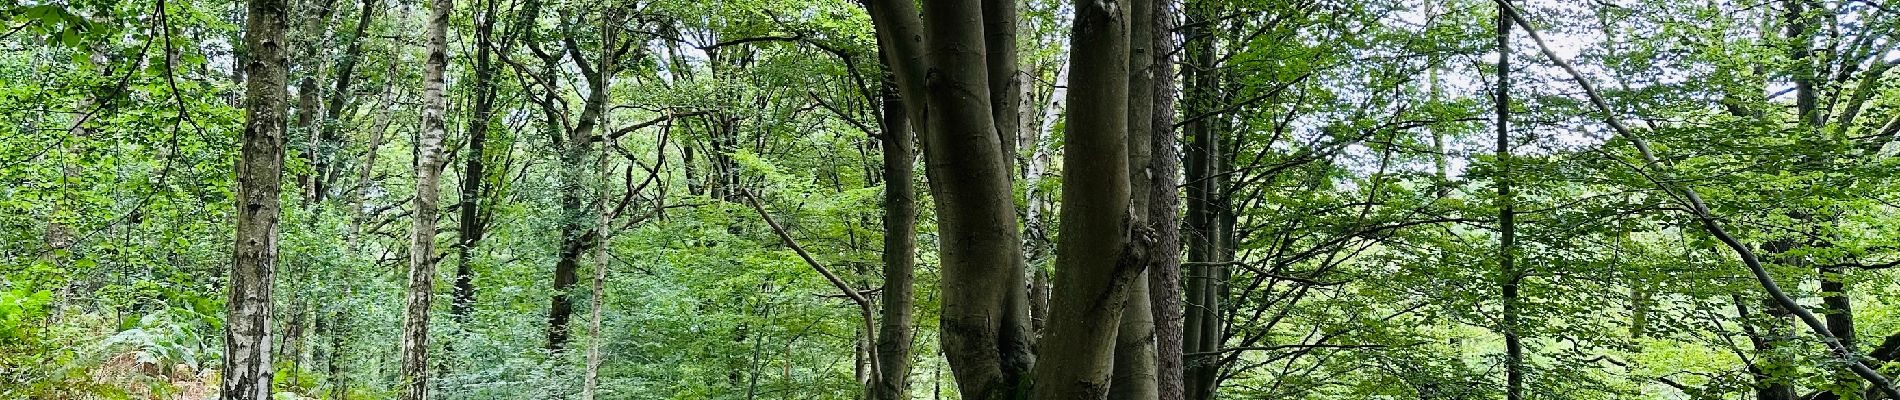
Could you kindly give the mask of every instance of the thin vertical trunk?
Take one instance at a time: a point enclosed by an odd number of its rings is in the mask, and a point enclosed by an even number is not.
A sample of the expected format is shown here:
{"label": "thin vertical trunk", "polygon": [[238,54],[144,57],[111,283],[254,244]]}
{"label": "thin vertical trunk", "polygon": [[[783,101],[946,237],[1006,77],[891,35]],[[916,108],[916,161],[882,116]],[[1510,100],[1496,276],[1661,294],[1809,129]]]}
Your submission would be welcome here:
{"label": "thin vertical trunk", "polygon": [[1031,398],[1044,399],[1103,399],[1108,395],[1118,333],[1102,327],[1119,325],[1131,288],[1145,265],[1146,232],[1136,230],[1145,215],[1131,215],[1129,129],[1130,42],[1128,8],[1115,2],[1080,1],[1075,4],[1076,16],[1071,45],[1071,84],[1063,161],[1062,207],[1059,213],[1061,231],[1057,245],[1057,264],[1048,329],[1039,345]]}
{"label": "thin vertical trunk", "polygon": [[1514,199],[1512,191],[1512,156],[1510,148],[1508,124],[1510,116],[1510,21],[1501,5],[1496,20],[1496,41],[1498,56],[1498,80],[1495,106],[1496,116],[1495,156],[1500,176],[1497,182],[1500,232],[1499,277],[1502,295],[1502,322],[1501,331],[1506,345],[1506,396],[1508,400],[1522,400],[1524,374],[1523,349],[1518,330],[1518,285],[1522,274],[1515,268],[1516,246],[1514,215]]}
{"label": "thin vertical trunk", "polygon": [[[1215,391],[1219,352],[1222,345],[1220,290],[1225,272],[1221,262],[1220,204],[1222,196],[1217,177],[1222,158],[1221,138],[1212,118],[1197,118],[1183,127],[1189,137],[1185,167],[1186,216],[1184,237],[1187,243],[1187,261],[1193,266],[1186,271],[1185,307],[1183,344],[1184,362],[1183,380],[1186,400],[1211,399]],[[1195,0],[1187,3],[1188,29],[1184,30],[1187,63],[1183,67],[1186,84],[1186,115],[1203,115],[1218,108],[1218,73],[1215,60],[1214,31],[1207,25],[1215,23],[1216,5],[1212,0]]]}
{"label": "thin vertical trunk", "polygon": [[914,311],[913,285],[914,281],[916,205],[913,184],[914,140],[909,119],[893,79],[887,75],[881,90],[883,118],[882,174],[885,179],[883,228],[884,232],[882,259],[885,279],[882,293],[881,328],[876,345],[877,364],[881,368],[873,392],[873,400],[909,400],[909,380],[913,339]]}
{"label": "thin vertical trunk", "polygon": [[[1179,155],[1179,137],[1175,128],[1175,79],[1173,54],[1175,50],[1172,1],[1148,1],[1153,10],[1152,27],[1152,77],[1153,97],[1150,127],[1151,169],[1148,175],[1151,182],[1148,222],[1154,231],[1155,242],[1149,254],[1148,278],[1156,341],[1156,400],[1182,400],[1184,395],[1183,368],[1183,313],[1179,215],[1180,207],[1179,187],[1181,167]],[[1145,105],[1131,104],[1131,108]]]}
{"label": "thin vertical trunk", "polygon": [[592,64],[594,74],[585,77],[589,86],[582,112],[573,129],[558,134],[562,136],[557,147],[561,148],[562,190],[561,200],[563,205],[562,240],[556,265],[548,323],[547,348],[556,351],[564,350],[569,339],[569,321],[572,317],[573,303],[570,292],[578,281],[578,269],[580,260],[590,241],[599,239],[591,231],[585,206],[586,157],[591,149],[592,133],[605,112],[613,73],[617,68],[614,64],[614,38],[610,30],[599,59],[591,63],[581,57],[578,51],[570,51],[576,64]]}
{"label": "thin vertical trunk", "polygon": [[285,139],[284,125],[287,91],[287,60],[283,46],[288,23],[288,6],[284,0],[248,0],[244,39],[247,57],[244,69],[247,76],[244,105],[246,114],[240,157],[236,164],[237,187],[233,269],[230,277],[231,287],[227,301],[224,361],[222,372],[220,398],[227,400],[267,400],[271,398],[272,367],[270,341],[272,276],[278,257],[278,228]]}
{"label": "thin vertical trunk", "polygon": [[378,0],[362,0],[358,16],[358,20],[352,35],[346,38],[345,50],[337,64],[332,90],[324,108],[324,120],[316,143],[314,169],[317,176],[314,183],[315,202],[321,202],[328,193],[333,173],[335,156],[330,151],[336,144],[341,124],[338,120],[339,114],[343,112],[350,99],[356,98],[349,92],[355,80],[354,71],[362,56],[362,46],[379,5]]}
{"label": "thin vertical trunk", "polygon": [[[307,7],[313,7],[305,19],[295,41],[299,46],[296,64],[298,76],[295,130],[305,139],[303,155],[307,163],[317,160],[319,122],[322,117],[318,80],[323,66],[324,52],[323,47],[326,24],[334,8],[334,0],[315,0],[309,2]],[[308,323],[309,299],[302,293],[310,281],[309,262],[296,262],[289,265],[287,284],[293,289],[286,293],[285,310],[289,315],[278,352],[294,371],[304,360],[305,328]],[[301,173],[297,178],[304,195],[304,205],[307,209],[318,203],[314,173]],[[287,377],[293,385],[299,384],[300,374],[293,374]]]}
{"label": "thin vertical trunk", "polygon": [[468,122],[466,143],[458,222],[459,244],[456,249],[457,257],[451,315],[457,326],[467,324],[472,310],[475,294],[473,279],[472,252],[484,235],[485,225],[479,212],[485,192],[484,188],[486,151],[485,144],[489,125],[495,121],[494,111],[496,92],[494,79],[499,69],[493,58],[493,34],[499,0],[482,0],[484,6],[475,25],[472,117]]}
{"label": "thin vertical trunk", "polygon": [[[594,246],[595,268],[591,289],[590,304],[590,320],[586,363],[581,400],[594,400],[598,383],[598,373],[600,362],[602,308],[604,303],[604,283],[608,269],[608,260],[607,229],[610,219],[607,209],[608,184],[611,180],[611,170],[607,161],[607,151],[602,151],[597,154],[596,168],[599,173],[599,194],[596,199],[594,233],[600,242]],[[602,137],[606,137],[606,118],[604,115],[601,132]]]}
{"label": "thin vertical trunk", "polygon": [[[1154,220],[1150,209],[1154,200],[1153,191],[1158,191],[1151,176],[1161,173],[1153,164],[1152,141],[1154,126],[1155,76],[1159,71],[1153,54],[1156,12],[1151,0],[1132,0],[1127,3],[1127,63],[1126,146],[1130,193],[1130,227],[1140,232],[1153,232],[1158,224],[1173,224],[1173,218]],[[1144,259],[1140,269],[1129,286],[1124,309],[1117,330],[1113,359],[1113,370],[1108,398],[1122,400],[1153,400],[1159,396],[1157,386],[1155,324],[1148,260]],[[1132,252],[1151,256],[1163,250],[1151,240],[1128,244],[1146,247]]]}
{"label": "thin vertical trunk", "polygon": [[445,76],[448,62],[447,33],[452,0],[433,0],[432,11],[427,30],[428,47],[425,54],[422,123],[416,151],[416,190],[412,212],[413,224],[410,251],[409,287],[402,330],[401,384],[399,400],[423,400],[428,398],[428,357],[429,313],[433,297],[436,256],[435,241],[439,194],[438,185],[443,137],[447,134],[444,119],[447,102],[444,92]]}

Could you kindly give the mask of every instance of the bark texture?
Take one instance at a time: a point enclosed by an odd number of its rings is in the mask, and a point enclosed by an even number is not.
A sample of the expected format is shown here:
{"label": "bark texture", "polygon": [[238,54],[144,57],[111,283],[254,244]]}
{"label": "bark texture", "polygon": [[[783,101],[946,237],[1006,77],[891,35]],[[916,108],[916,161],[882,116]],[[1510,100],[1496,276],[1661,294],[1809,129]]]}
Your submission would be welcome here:
{"label": "bark texture", "polygon": [[1029,350],[1027,292],[1023,287],[1023,256],[1012,193],[1010,163],[992,105],[985,26],[1014,22],[1013,7],[989,9],[986,5],[1000,7],[1000,3],[975,0],[926,1],[921,14],[912,2],[899,0],[870,1],[871,16],[897,82],[913,127],[920,127],[927,174],[938,214],[940,236],[942,345],[964,399],[1020,398],[1025,373],[1035,361]]}
{"label": "bark texture", "polygon": [[1183,309],[1181,279],[1180,234],[1178,221],[1180,208],[1179,186],[1181,169],[1178,134],[1174,128],[1175,100],[1173,17],[1172,1],[1148,1],[1154,12],[1152,20],[1152,74],[1153,99],[1150,130],[1151,153],[1149,223],[1155,232],[1155,243],[1149,255],[1148,280],[1155,327],[1156,400],[1182,400],[1184,395],[1183,376]]}
{"label": "bark texture", "polygon": [[[1126,142],[1130,192],[1131,228],[1151,233],[1158,221],[1172,225],[1174,218],[1155,219],[1149,210],[1155,200],[1151,192],[1157,189],[1151,177],[1159,172],[1153,165],[1152,142],[1154,117],[1154,76],[1157,72],[1153,56],[1155,11],[1150,0],[1132,0],[1127,2],[1128,29],[1128,86]],[[1109,399],[1152,400],[1158,398],[1156,363],[1156,328],[1151,287],[1149,263],[1144,263],[1130,284],[1124,310],[1118,326]],[[1151,256],[1164,250],[1151,240],[1142,244],[1151,246],[1134,252]]]}
{"label": "bark texture", "polygon": [[439,196],[438,189],[443,137],[447,134],[444,119],[447,103],[444,91],[447,63],[447,29],[453,0],[433,0],[432,11],[427,30],[428,46],[425,55],[422,124],[416,151],[416,191],[412,213],[413,223],[410,247],[409,287],[402,330],[401,361],[401,386],[398,398],[404,400],[427,400],[429,387],[428,364],[429,314],[433,296],[436,255],[434,239],[437,230],[436,221]]}
{"label": "bark texture", "polygon": [[1057,264],[1048,329],[1039,347],[1032,399],[1102,399],[1108,395],[1117,332],[1107,327],[1119,325],[1132,284],[1144,265],[1140,245],[1129,246],[1134,218],[1130,204],[1128,114],[1129,92],[1129,20],[1126,2],[1110,1],[1078,1],[1072,39],[1071,84],[1063,163],[1062,207],[1059,213],[1061,235],[1057,238]]}
{"label": "bark texture", "polygon": [[244,69],[247,76],[244,103],[246,114],[239,159],[236,165],[237,186],[234,251],[226,318],[225,345],[220,398],[227,400],[267,400],[271,398],[272,369],[270,331],[272,323],[271,291],[274,271],[278,258],[278,225],[281,212],[280,195],[283,171],[287,93],[287,66],[285,34],[288,28],[288,3],[283,0],[248,0],[244,39],[247,52]]}
{"label": "bark texture", "polygon": [[896,82],[886,78],[881,95],[883,114],[882,174],[885,179],[883,224],[884,232],[882,259],[885,279],[882,294],[881,326],[876,342],[877,363],[881,370],[872,392],[876,400],[906,400],[910,398],[908,377],[910,373],[914,318],[914,278],[916,206],[913,184],[914,140],[902,100],[896,93]]}

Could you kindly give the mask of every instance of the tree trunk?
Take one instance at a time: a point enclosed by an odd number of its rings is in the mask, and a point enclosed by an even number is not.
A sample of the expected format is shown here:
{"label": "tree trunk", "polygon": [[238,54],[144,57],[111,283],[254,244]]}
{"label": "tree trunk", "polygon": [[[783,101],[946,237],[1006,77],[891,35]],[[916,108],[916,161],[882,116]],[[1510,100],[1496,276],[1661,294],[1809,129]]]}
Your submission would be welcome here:
{"label": "tree trunk", "polygon": [[424,72],[422,125],[417,145],[416,188],[412,213],[413,223],[410,251],[409,287],[402,330],[401,387],[398,399],[406,400],[423,400],[428,398],[428,357],[429,313],[432,301],[436,257],[435,244],[439,173],[442,162],[440,158],[443,138],[446,134],[444,118],[447,102],[444,92],[445,74],[448,65],[447,44],[447,31],[453,0],[433,0],[432,12],[427,31],[428,44]]}
{"label": "tree trunk", "polygon": [[335,146],[341,125],[338,119],[351,99],[356,97],[350,92],[354,79],[354,71],[362,55],[362,44],[370,26],[374,20],[374,13],[379,5],[378,0],[362,0],[358,16],[358,20],[352,35],[346,38],[345,50],[337,64],[332,90],[324,108],[324,119],[317,142],[317,147],[312,151],[316,156],[313,165],[316,175],[313,191],[316,195],[315,202],[321,202],[329,190],[328,186],[334,178],[329,175],[335,173],[335,157],[331,149]]}
{"label": "tree trunk", "polygon": [[942,345],[964,398],[973,400],[1021,397],[1024,374],[1035,361],[1029,350],[1027,292],[1023,287],[1023,256],[1012,193],[1010,164],[993,111],[984,30],[977,27],[1015,19],[1012,8],[987,9],[980,0],[948,0],[927,2],[919,20],[916,5],[908,1],[878,0],[870,3],[870,13],[904,99],[906,111],[922,134],[926,170],[938,214],[940,236]]}
{"label": "tree trunk", "polygon": [[[1220,211],[1223,194],[1218,182],[1223,158],[1220,135],[1212,118],[1196,118],[1183,128],[1191,138],[1187,150],[1185,174],[1187,261],[1193,266],[1186,271],[1185,314],[1183,342],[1185,399],[1194,400],[1211,399],[1215,391],[1219,352],[1222,345],[1221,320],[1221,293],[1225,275],[1222,254]],[[1218,109],[1219,90],[1213,31],[1206,25],[1215,23],[1217,4],[1210,0],[1197,0],[1187,3],[1189,28],[1183,32],[1186,42],[1187,65],[1182,68],[1186,79],[1186,115],[1203,115]]]}
{"label": "tree trunk", "polygon": [[885,180],[884,197],[885,213],[883,217],[884,236],[882,257],[885,280],[882,293],[881,328],[876,345],[877,364],[881,369],[871,397],[877,400],[906,400],[910,398],[908,378],[910,374],[914,318],[913,284],[914,280],[916,207],[913,183],[914,139],[902,98],[897,95],[896,82],[887,74],[881,93],[883,118],[882,174]]}
{"label": "tree trunk", "polygon": [[[559,250],[553,282],[553,293],[548,320],[547,349],[557,351],[564,350],[570,337],[568,324],[573,312],[573,304],[570,291],[578,280],[578,268],[582,255],[595,237],[587,222],[590,218],[585,208],[587,155],[591,149],[591,135],[606,110],[614,67],[612,45],[603,46],[601,58],[592,63],[594,74],[584,74],[589,87],[582,112],[573,128],[558,134],[557,147],[561,149],[561,176],[563,213],[562,222],[562,243]],[[571,61],[577,64],[590,64],[574,51]]]}
{"label": "tree trunk", "polygon": [[1497,182],[1500,232],[1499,276],[1502,304],[1502,324],[1500,330],[1504,338],[1506,349],[1506,399],[1511,400],[1522,400],[1524,367],[1523,362],[1523,348],[1517,327],[1518,289],[1521,274],[1515,267],[1516,250],[1511,160],[1508,125],[1510,114],[1510,47],[1509,43],[1510,21],[1501,4],[1496,21],[1496,40],[1498,56],[1498,79],[1495,105],[1496,117],[1495,157],[1499,166],[1499,177]]}
{"label": "tree trunk", "polygon": [[[1163,172],[1155,166],[1152,152],[1154,129],[1155,76],[1159,71],[1153,55],[1156,11],[1152,0],[1132,0],[1127,3],[1128,30],[1126,129],[1127,162],[1129,171],[1131,227],[1140,232],[1153,232],[1158,224],[1174,224],[1174,218],[1153,219],[1151,208],[1155,200],[1153,176]],[[1126,303],[1117,330],[1109,399],[1152,400],[1158,398],[1155,323],[1150,277],[1150,260],[1144,259],[1139,271],[1129,286]],[[1165,250],[1152,241],[1129,244],[1147,247],[1131,252],[1150,256]]]}
{"label": "tree trunk", "polygon": [[277,241],[284,153],[287,64],[284,46],[288,20],[288,6],[284,0],[248,0],[244,36],[247,59],[243,69],[249,78],[245,83],[245,129],[242,135],[240,158],[236,165],[237,187],[233,267],[225,321],[225,347],[220,398],[227,400],[267,400],[271,398],[272,367],[270,341],[272,276],[278,257]]}
{"label": "tree trunk", "polygon": [[493,34],[499,0],[482,0],[484,7],[475,25],[472,117],[467,126],[467,149],[465,153],[458,222],[459,244],[456,249],[457,259],[451,315],[457,326],[468,324],[475,297],[475,287],[473,281],[472,252],[484,235],[485,225],[479,212],[485,192],[482,184],[485,179],[486,139],[489,125],[495,121],[494,109],[496,98],[495,76],[499,68],[494,62],[492,50],[494,45]]}
{"label": "tree trunk", "polygon": [[1129,171],[1129,18],[1125,7],[1117,3],[1080,1],[1075,4],[1076,16],[1071,45],[1071,84],[1063,163],[1063,205],[1059,213],[1061,235],[1057,244],[1057,264],[1048,329],[1040,343],[1032,399],[1103,399],[1108,394],[1117,334],[1101,327],[1119,325],[1131,287],[1145,265],[1145,241],[1130,246],[1131,239],[1146,235],[1133,230],[1144,216],[1131,215]]}
{"label": "tree trunk", "polygon": [[[1153,108],[1150,125],[1151,169],[1148,175],[1151,180],[1148,224],[1154,229],[1155,242],[1149,254],[1150,260],[1147,270],[1156,341],[1156,400],[1182,400],[1184,395],[1183,376],[1183,309],[1181,281],[1179,215],[1180,208],[1179,185],[1181,168],[1179,154],[1179,137],[1174,129],[1175,113],[1173,11],[1172,1],[1148,1],[1154,12],[1151,22]],[[1131,104],[1130,107],[1141,107],[1147,104]]]}
{"label": "tree trunk", "polygon": [[[600,242],[594,246],[595,268],[591,289],[589,337],[581,400],[595,400],[597,383],[600,360],[602,308],[604,303],[604,284],[608,269],[608,246],[607,242],[610,217],[607,210],[608,186],[612,175],[607,159],[607,151],[597,153],[597,170],[599,174],[599,194],[596,198],[594,233]],[[604,115],[601,127],[609,126]],[[602,137],[606,136],[606,129],[602,129]]]}

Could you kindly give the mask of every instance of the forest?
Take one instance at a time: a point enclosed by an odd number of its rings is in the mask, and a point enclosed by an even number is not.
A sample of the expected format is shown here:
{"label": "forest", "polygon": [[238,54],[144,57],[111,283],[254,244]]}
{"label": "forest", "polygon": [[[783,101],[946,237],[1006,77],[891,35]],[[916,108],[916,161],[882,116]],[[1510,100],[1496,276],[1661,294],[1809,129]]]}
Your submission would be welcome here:
{"label": "forest", "polygon": [[762,399],[1177,400],[1256,399],[1900,400],[1900,56],[1899,0],[0,0],[0,399]]}

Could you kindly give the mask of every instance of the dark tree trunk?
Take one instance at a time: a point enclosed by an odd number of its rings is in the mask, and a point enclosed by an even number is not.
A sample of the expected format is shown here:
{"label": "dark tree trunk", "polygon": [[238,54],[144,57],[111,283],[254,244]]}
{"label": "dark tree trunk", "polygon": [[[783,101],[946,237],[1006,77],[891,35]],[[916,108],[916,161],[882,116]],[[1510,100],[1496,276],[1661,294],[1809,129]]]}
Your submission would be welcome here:
{"label": "dark tree trunk", "polygon": [[1063,161],[1062,206],[1059,213],[1061,235],[1057,239],[1057,267],[1047,330],[1038,347],[1032,399],[1103,399],[1108,395],[1118,333],[1104,327],[1119,326],[1132,284],[1145,266],[1146,233],[1135,230],[1145,215],[1131,215],[1129,168],[1129,18],[1126,8],[1116,3],[1080,1],[1075,4],[1076,18],[1072,34],[1071,77]]}
{"label": "dark tree trunk", "polygon": [[1510,99],[1510,21],[1501,4],[1496,19],[1496,41],[1498,56],[1498,79],[1495,105],[1496,117],[1495,156],[1500,176],[1497,181],[1500,236],[1500,248],[1498,261],[1502,308],[1502,324],[1500,328],[1506,345],[1506,399],[1511,400],[1523,400],[1523,347],[1518,330],[1519,282],[1523,275],[1514,267],[1517,254],[1514,217],[1514,199],[1512,191],[1512,156],[1509,139]]}
{"label": "dark tree trunk", "polygon": [[475,25],[472,117],[466,129],[467,150],[464,155],[464,163],[458,221],[459,241],[451,313],[452,318],[457,325],[467,325],[473,307],[475,292],[472,253],[484,235],[486,225],[481,218],[481,202],[486,193],[483,184],[486,177],[486,151],[485,146],[489,125],[495,121],[494,109],[496,98],[495,77],[499,70],[493,59],[494,32],[499,0],[482,0],[483,8]]}
{"label": "dark tree trunk", "polygon": [[1180,254],[1180,226],[1177,222],[1180,209],[1179,185],[1181,168],[1179,154],[1179,137],[1173,127],[1175,110],[1174,66],[1173,10],[1171,1],[1148,1],[1153,10],[1152,25],[1152,76],[1153,98],[1150,128],[1151,168],[1148,175],[1151,182],[1148,222],[1154,231],[1155,242],[1149,256],[1148,276],[1155,329],[1157,400],[1182,400],[1184,395],[1183,378],[1182,325],[1183,319]]}
{"label": "dark tree trunk", "polygon": [[[1156,11],[1152,0],[1133,0],[1128,3],[1128,91],[1126,141],[1130,191],[1131,229],[1150,234],[1159,225],[1172,225],[1175,221],[1173,216],[1155,219],[1151,209],[1156,198],[1152,192],[1166,190],[1155,185],[1154,176],[1163,173],[1155,164],[1152,138],[1156,136],[1154,127],[1155,77],[1160,70],[1155,62],[1154,45]],[[1151,261],[1142,258],[1139,272],[1130,284],[1115,343],[1113,371],[1108,398],[1122,400],[1153,400],[1158,398],[1154,301],[1151,290]],[[1140,241],[1128,245],[1144,247],[1131,252],[1149,257],[1166,250],[1153,241]]]}
{"label": "dark tree trunk", "polygon": [[[1192,400],[1212,399],[1217,383],[1219,353],[1224,337],[1221,331],[1222,296],[1226,273],[1221,212],[1224,194],[1220,184],[1223,141],[1213,118],[1196,118],[1183,127],[1189,137],[1185,170],[1186,206],[1185,237],[1189,267],[1186,273],[1185,310],[1183,344],[1184,364],[1183,377],[1185,398]],[[1209,0],[1195,0],[1187,3],[1189,29],[1184,30],[1187,63],[1183,68],[1186,79],[1186,115],[1204,115],[1218,109],[1219,89],[1212,24],[1218,12],[1216,2]]]}
{"label": "dark tree trunk", "polygon": [[915,254],[916,204],[913,184],[914,140],[910,122],[893,79],[887,74],[881,90],[883,120],[882,173],[885,181],[883,226],[884,230],[883,255],[885,281],[882,293],[882,323],[876,346],[877,363],[880,369],[873,393],[873,400],[906,400],[910,398],[908,377],[910,373],[914,318],[913,277]]}

